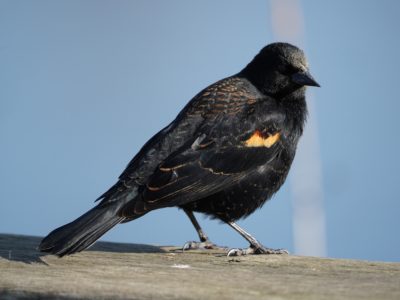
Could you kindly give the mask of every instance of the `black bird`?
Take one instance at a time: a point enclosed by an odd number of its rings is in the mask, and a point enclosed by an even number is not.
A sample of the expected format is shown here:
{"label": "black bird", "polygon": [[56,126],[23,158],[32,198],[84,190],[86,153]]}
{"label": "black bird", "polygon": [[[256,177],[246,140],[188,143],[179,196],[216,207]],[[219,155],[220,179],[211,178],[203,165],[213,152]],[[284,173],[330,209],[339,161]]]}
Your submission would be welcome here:
{"label": "black bird", "polygon": [[200,212],[225,222],[241,234],[251,244],[248,249],[231,251],[229,255],[282,253],[286,251],[266,248],[233,221],[246,217],[262,206],[283,185],[295,155],[298,140],[302,134],[307,115],[305,96],[306,86],[320,86],[309,73],[307,61],[302,50],[288,43],[273,43],[263,48],[247,66],[236,75],[220,80],[201,91],[184,107],[175,120],[151,138],[130,162],[119,178],[118,182],[96,200],[100,200],[99,204],[72,222],[56,229],[43,239],[39,247],[42,251],[62,256],[81,251],[87,248],[115,225],[136,219],[155,209],[176,206],[184,210],[197,230],[201,242],[205,245],[212,245],[194,217],[193,212]]}

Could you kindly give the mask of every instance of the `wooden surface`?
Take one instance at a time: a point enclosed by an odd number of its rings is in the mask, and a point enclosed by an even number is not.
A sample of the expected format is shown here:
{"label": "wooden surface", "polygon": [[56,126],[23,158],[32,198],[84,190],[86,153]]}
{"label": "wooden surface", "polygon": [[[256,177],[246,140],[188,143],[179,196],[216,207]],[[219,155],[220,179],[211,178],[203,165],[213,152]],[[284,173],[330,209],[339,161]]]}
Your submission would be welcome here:
{"label": "wooden surface", "polygon": [[146,245],[112,243],[100,242],[87,251],[60,259],[50,255],[43,255],[35,250],[41,238],[34,237],[0,234],[0,299],[168,299],[361,299],[400,299],[400,263],[390,263],[335,259],[326,259],[285,255],[251,256],[230,260],[222,253],[210,251],[192,251],[183,253],[173,247],[158,247]]}

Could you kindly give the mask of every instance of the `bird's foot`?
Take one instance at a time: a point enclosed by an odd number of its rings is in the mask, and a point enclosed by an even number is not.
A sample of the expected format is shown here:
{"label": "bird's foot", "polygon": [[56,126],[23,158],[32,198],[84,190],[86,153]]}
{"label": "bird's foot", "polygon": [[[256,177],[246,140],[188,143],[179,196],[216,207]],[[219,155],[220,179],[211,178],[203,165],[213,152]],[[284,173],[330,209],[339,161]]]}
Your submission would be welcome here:
{"label": "bird's foot", "polygon": [[182,251],[200,249],[221,249],[225,247],[222,247],[218,246],[207,240],[202,242],[192,241],[186,242],[182,248]]}
{"label": "bird's foot", "polygon": [[282,249],[273,249],[262,246],[256,246],[258,247],[251,246],[250,247],[245,249],[235,248],[229,250],[227,254],[228,257],[235,256],[242,256],[254,254],[268,254],[266,255],[273,254],[289,254],[288,250]]}

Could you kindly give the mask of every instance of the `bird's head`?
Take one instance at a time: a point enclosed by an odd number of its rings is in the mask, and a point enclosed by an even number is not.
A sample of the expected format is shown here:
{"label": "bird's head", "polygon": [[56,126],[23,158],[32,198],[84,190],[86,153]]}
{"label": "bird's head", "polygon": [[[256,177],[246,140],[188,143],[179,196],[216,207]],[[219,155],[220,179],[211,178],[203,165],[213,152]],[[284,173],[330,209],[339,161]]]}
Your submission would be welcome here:
{"label": "bird's head", "polygon": [[304,86],[320,86],[310,74],[307,61],[302,50],[288,43],[274,43],[264,47],[242,71],[241,73],[247,78],[260,90],[265,94],[280,98],[299,89],[305,90]]}

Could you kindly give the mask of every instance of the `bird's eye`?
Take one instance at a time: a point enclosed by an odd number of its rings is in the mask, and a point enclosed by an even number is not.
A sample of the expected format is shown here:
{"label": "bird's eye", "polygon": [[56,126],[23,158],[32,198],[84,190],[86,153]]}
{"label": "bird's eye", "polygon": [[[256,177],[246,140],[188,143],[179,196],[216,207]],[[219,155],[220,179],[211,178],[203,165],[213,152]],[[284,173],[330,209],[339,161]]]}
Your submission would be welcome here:
{"label": "bird's eye", "polygon": [[280,73],[284,74],[285,75],[291,75],[300,71],[299,68],[298,68],[287,62],[283,64],[281,64],[279,69]]}

